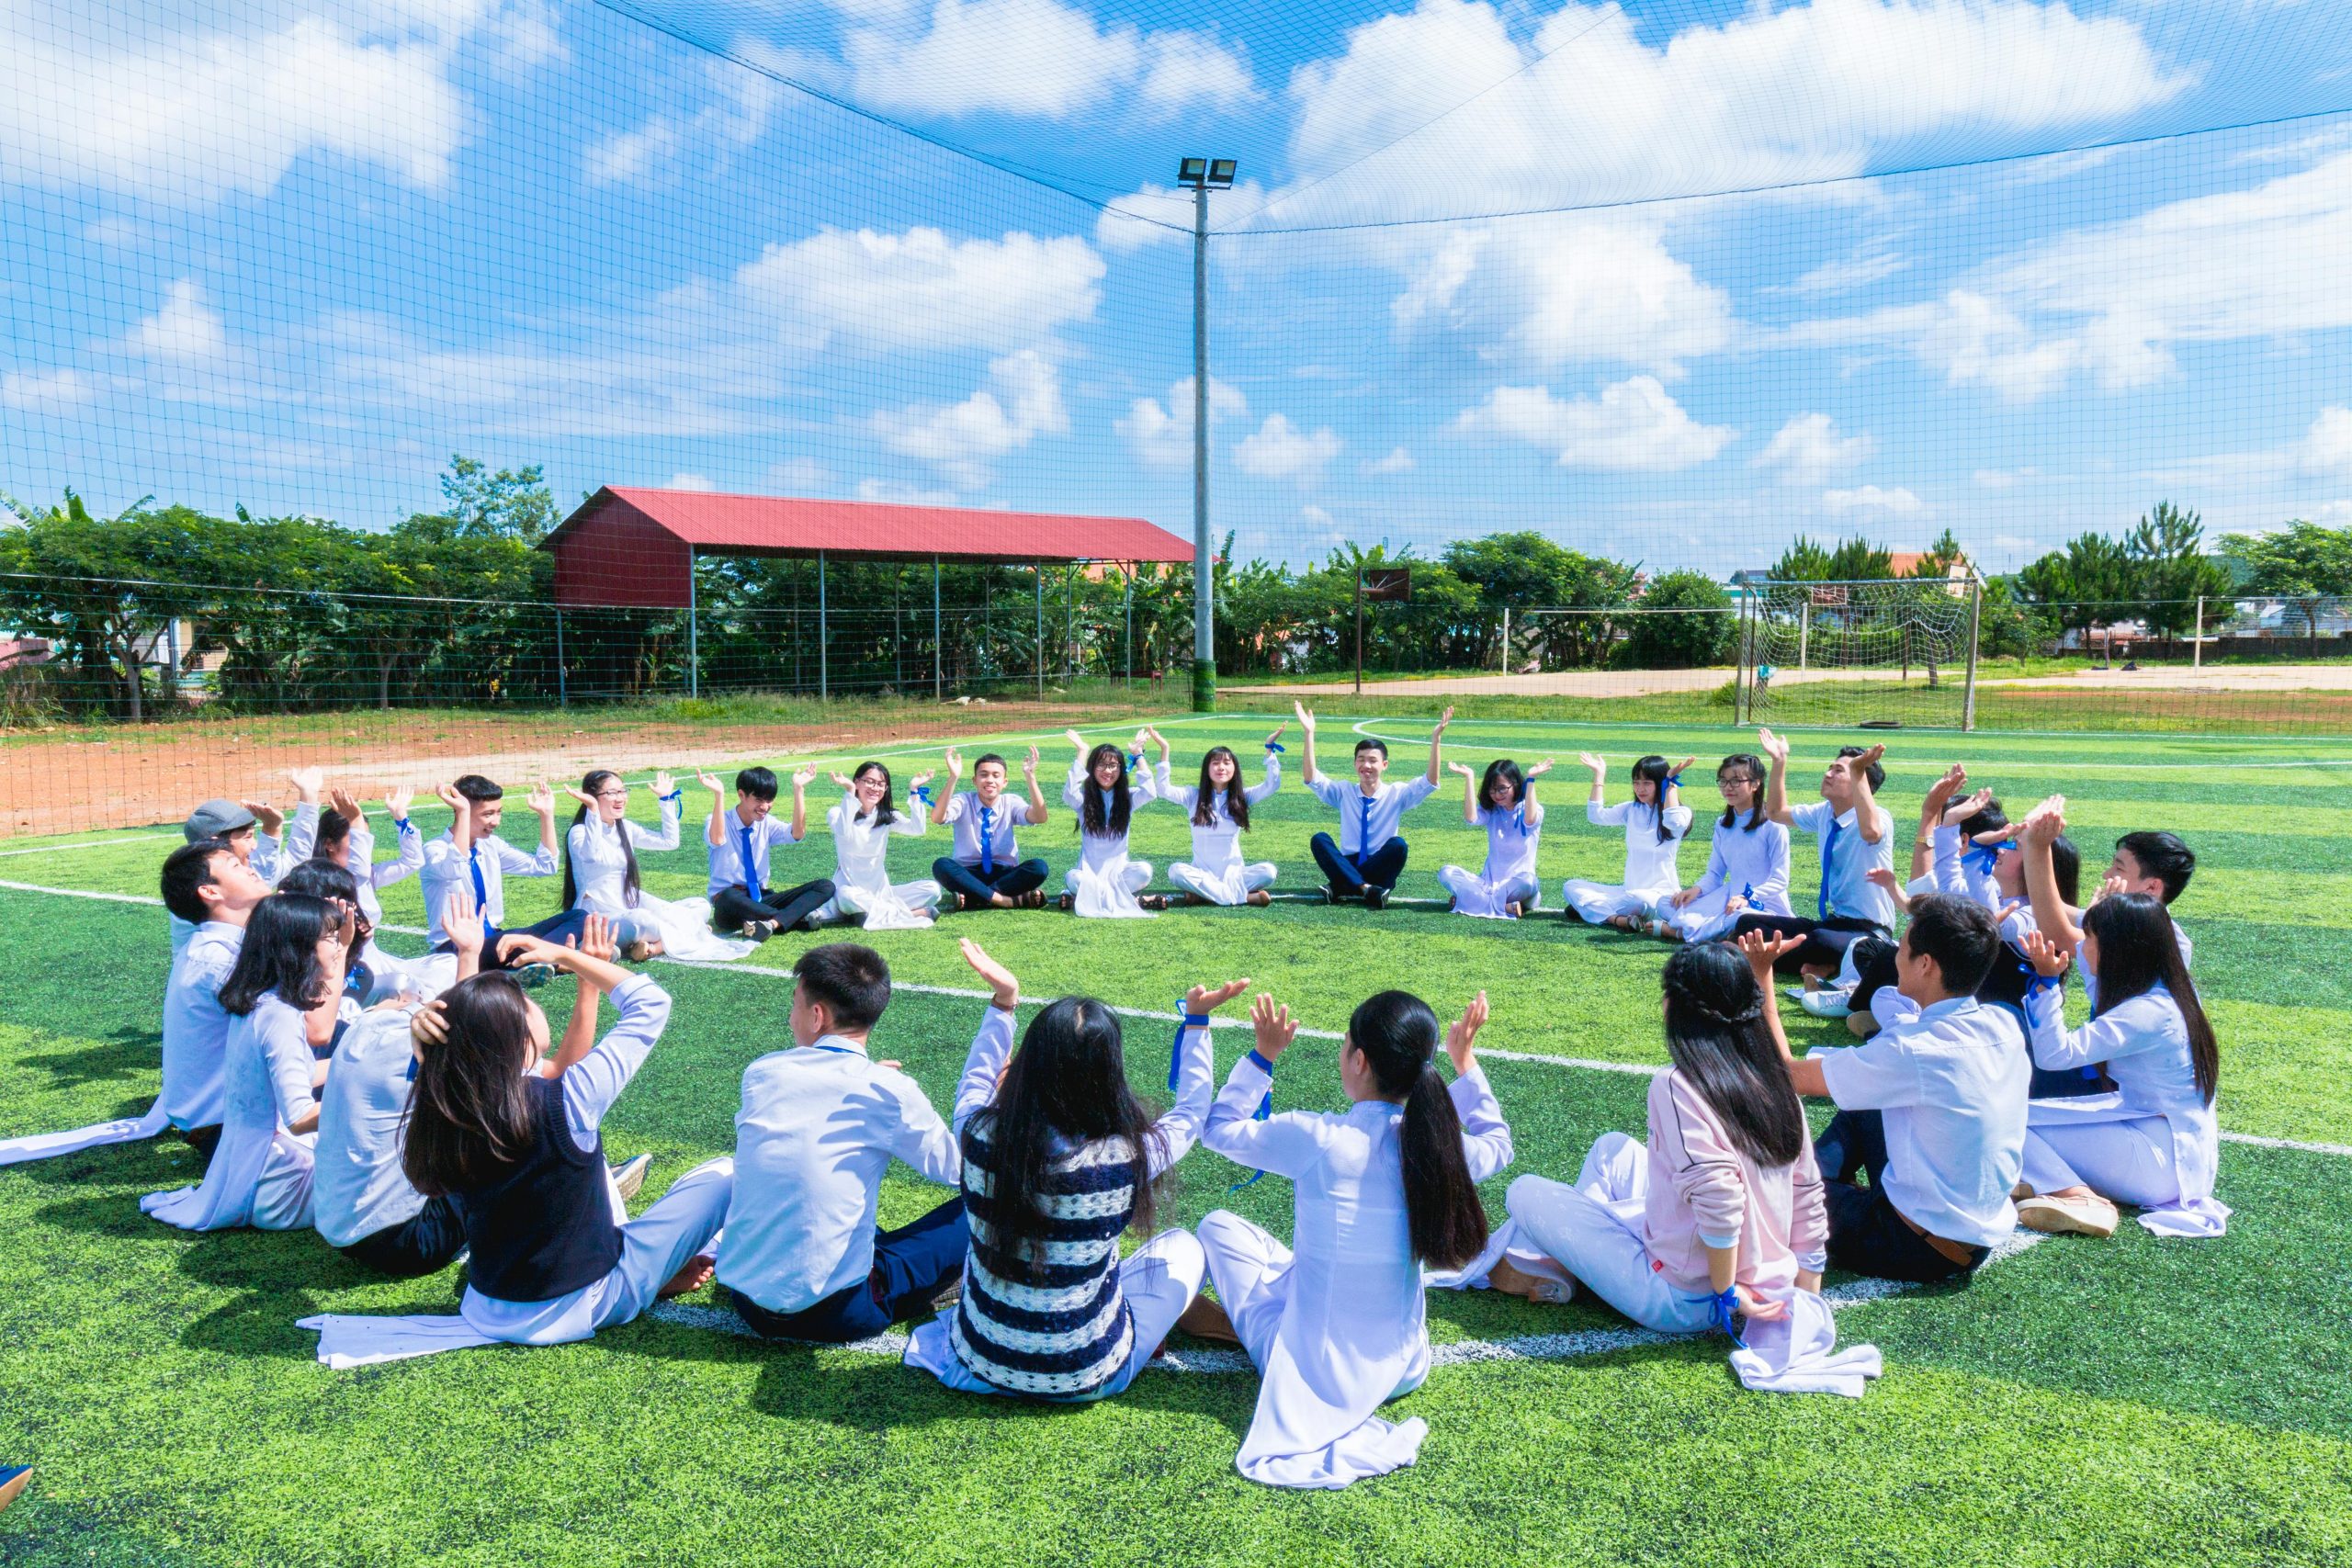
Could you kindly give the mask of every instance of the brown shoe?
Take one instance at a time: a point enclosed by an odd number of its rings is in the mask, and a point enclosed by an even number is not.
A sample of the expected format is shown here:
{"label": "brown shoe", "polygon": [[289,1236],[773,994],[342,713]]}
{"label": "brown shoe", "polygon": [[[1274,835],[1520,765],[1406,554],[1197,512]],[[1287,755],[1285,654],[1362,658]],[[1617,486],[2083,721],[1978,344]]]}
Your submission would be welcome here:
{"label": "brown shoe", "polygon": [[1046,896],[1042,890],[1033,890],[1018,897],[1015,902],[1016,907],[1030,909],[1039,909],[1045,907]]}
{"label": "brown shoe", "polygon": [[1220,1303],[1212,1298],[1197,1294],[1176,1321],[1175,1327],[1195,1337],[1212,1342],[1238,1346],[1242,1343],[1234,1330],[1228,1314]]}

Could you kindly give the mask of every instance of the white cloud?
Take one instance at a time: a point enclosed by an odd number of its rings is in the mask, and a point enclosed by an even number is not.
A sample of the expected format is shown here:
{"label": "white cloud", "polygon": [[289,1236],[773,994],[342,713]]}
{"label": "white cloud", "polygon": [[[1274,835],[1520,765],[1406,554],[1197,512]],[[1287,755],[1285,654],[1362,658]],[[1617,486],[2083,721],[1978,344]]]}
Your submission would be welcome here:
{"label": "white cloud", "polygon": [[1368,475],[1390,475],[1411,471],[1416,466],[1410,451],[1401,445],[1395,447],[1384,457],[1366,465],[1364,470]]}
{"label": "white cloud", "polygon": [[1729,427],[1702,425],[1692,419],[1652,376],[1637,376],[1604,388],[1599,399],[1556,400],[1545,387],[1497,387],[1484,404],[1464,412],[1457,421],[1458,428],[1502,434],[1555,453],[1561,467],[1656,472],[1679,471],[1711,460],[1737,433]]}
{"label": "white cloud", "polygon": [[1752,460],[1752,467],[1777,470],[1781,483],[1815,487],[1833,475],[1860,465],[1875,452],[1875,439],[1867,433],[1841,437],[1830,414],[1813,412],[1792,417],[1777,432],[1764,450]]}
{"label": "white cloud", "polygon": [[965,504],[956,491],[924,488],[901,481],[869,478],[859,481],[855,493],[858,500],[866,502],[938,507],[954,507]]}
{"label": "white cloud", "polygon": [[1973,482],[1980,488],[1996,491],[2005,491],[2014,488],[2019,481],[2031,479],[2041,477],[2037,467],[2028,466],[2013,469],[1979,468],[1973,473]]}
{"label": "white cloud", "polygon": [[2297,450],[2300,466],[2305,472],[2316,474],[2336,474],[2352,480],[2352,408],[2334,404],[2324,409],[2315,419]]}
{"label": "white cloud", "polygon": [[[1115,431],[1131,444],[1139,460],[1148,467],[1172,469],[1189,464],[1193,458],[1194,380],[1187,376],[1171,386],[1166,405],[1152,398],[1136,399],[1126,415],[1114,421]],[[1226,417],[1237,417],[1247,412],[1247,398],[1238,389],[1212,376],[1209,382],[1209,413],[1211,427]]]}
{"label": "white cloud", "polygon": [[1085,239],[1072,235],[1046,239],[1015,230],[1001,238],[955,241],[935,228],[917,227],[901,233],[826,229],[795,243],[772,243],[737,274],[737,287],[755,309],[773,315],[787,339],[812,351],[837,343],[875,351],[975,348],[997,352],[1033,345],[1061,325],[1091,318],[1098,305],[1104,263]]}
{"label": "white cloud", "polygon": [[218,311],[212,309],[201,286],[190,278],[174,282],[161,310],[142,319],[130,336],[130,345],[147,358],[196,367],[216,364],[230,355],[223,320]]}
{"label": "white cloud", "polygon": [[892,450],[931,464],[962,490],[981,490],[990,481],[992,461],[1027,446],[1039,434],[1065,434],[1069,427],[1054,364],[1035,350],[1025,349],[993,361],[989,367],[989,384],[954,406],[920,405],[899,412],[882,412],[872,416],[873,429]]}
{"label": "white cloud", "polygon": [[[1195,220],[1194,198],[1190,191],[1147,183],[1136,191],[1113,199],[1103,209],[1096,223],[1095,242],[1107,251],[1125,254],[1156,244],[1190,242]],[[1264,189],[1257,181],[1244,179],[1227,192],[1211,192],[1212,229],[1229,211],[1250,212],[1264,202]]]}
{"label": "white cloud", "polygon": [[919,31],[879,26],[853,26],[842,49],[858,100],[878,110],[948,119],[985,112],[1057,119],[1100,105],[1128,90],[1156,114],[1200,104],[1214,107],[1238,102],[1251,94],[1247,64],[1207,35],[1187,32],[1143,34],[1128,24],[1102,28],[1087,11],[1055,0],[937,0]]}
{"label": "white cloud", "polygon": [[36,413],[57,413],[76,408],[94,400],[99,388],[94,378],[69,367],[46,370],[10,371],[0,377],[0,406],[15,411]]}
{"label": "white cloud", "polygon": [[[755,144],[765,132],[787,89],[771,77],[728,60],[713,59],[704,62],[705,103],[689,117],[656,112],[631,130],[616,132],[592,143],[583,155],[583,173],[592,185],[638,182],[664,171],[683,157],[698,153],[717,157],[722,174],[728,153]],[[739,46],[753,58],[763,57],[788,75],[806,76],[799,58],[748,41]]]}
{"label": "white cloud", "polygon": [[803,455],[772,464],[765,473],[766,484],[779,490],[797,491],[820,491],[831,485],[833,475],[824,464],[812,457]]}
{"label": "white cloud", "polygon": [[441,187],[469,127],[469,108],[451,75],[469,45],[491,44],[500,62],[519,68],[560,51],[537,4],[503,6],[497,0],[381,0],[350,21],[304,16],[274,27],[151,34],[140,41],[96,48],[85,6],[34,3],[0,6],[0,182],[61,187],[96,186],[160,204],[193,206],[271,191],[299,159],[322,153],[371,164],[414,188]]}
{"label": "white cloud", "polygon": [[1270,414],[1258,431],[1242,440],[1235,450],[1235,461],[1243,472],[1261,479],[1295,480],[1303,484],[1311,483],[1340,451],[1343,441],[1327,426],[1309,433],[1295,428],[1284,415],[1278,412]]}
{"label": "white cloud", "polygon": [[678,472],[672,476],[664,488],[672,490],[703,492],[714,492],[718,488],[710,479],[698,473]]}
{"label": "white cloud", "polygon": [[1861,511],[1876,511],[1901,517],[1917,516],[1927,511],[1926,503],[1907,488],[1883,489],[1875,484],[1850,490],[1831,490],[1824,492],[1823,502],[1826,509],[1835,513]]}
{"label": "white cloud", "polygon": [[[1781,8],[1747,7],[1718,25],[1691,25],[1667,38],[1618,7],[1565,4],[1523,33],[1519,12],[1473,0],[1420,0],[1417,6],[1351,28],[1340,55],[1299,68],[1289,84],[1297,109],[1291,159],[1303,183],[1361,158],[1351,170],[1278,209],[1280,221],[1306,222],[1426,210],[1536,209],[1860,174],[1880,148],[1950,130],[1985,135],[2107,124],[2175,96],[2194,78],[2163,69],[2134,20],[2026,0],[1819,0]],[[1475,98],[1476,113],[1448,112]]]}
{"label": "white cloud", "polygon": [[1910,259],[1895,251],[1883,240],[1871,242],[1849,255],[1824,262],[1806,271],[1791,285],[1766,288],[1763,292],[1821,295],[1845,292],[1878,282],[1910,266]]}
{"label": "white cloud", "polygon": [[1658,224],[1562,214],[1453,230],[1412,273],[1406,288],[1391,303],[1392,317],[1403,332],[1430,321],[1510,345],[1523,361],[1546,369],[1582,361],[1624,362],[1669,378],[1680,374],[1680,361],[1724,348],[1732,336],[1735,317],[1726,293],[1697,278],[1689,265],[1669,254]]}

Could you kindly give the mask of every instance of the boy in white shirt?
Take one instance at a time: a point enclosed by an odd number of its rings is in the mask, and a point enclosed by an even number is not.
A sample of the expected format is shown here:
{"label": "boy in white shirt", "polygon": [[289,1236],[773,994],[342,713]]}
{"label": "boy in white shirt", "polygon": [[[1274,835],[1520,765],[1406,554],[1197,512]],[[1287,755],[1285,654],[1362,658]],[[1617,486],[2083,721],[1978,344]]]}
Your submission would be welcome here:
{"label": "boy in white shirt", "polygon": [[559,874],[553,790],[544,782],[532,786],[526,802],[539,819],[539,843],[536,854],[527,854],[496,835],[503,817],[503,788],[482,775],[467,773],[438,793],[454,812],[452,829],[426,845],[420,876],[431,950],[438,954],[455,952],[444,924],[444,907],[453,887],[467,886],[485,931],[482,967],[486,971],[518,967],[525,937],[537,937],[557,946],[578,940],[589,911],[573,907],[526,927],[506,929],[503,890],[504,876],[546,877]]}
{"label": "boy in white shirt", "polygon": [[1801,936],[1804,941],[1785,946],[1782,966],[1825,976],[1839,969],[1849,945],[1867,936],[1892,937],[1896,913],[1892,895],[1871,880],[1871,870],[1893,870],[1892,817],[1874,798],[1884,784],[1883,746],[1841,748],[1822,776],[1818,801],[1792,808],[1787,791],[1789,744],[1768,728],[1758,731],[1759,746],[1771,761],[1763,809],[1770,819],[1820,837],[1820,880],[1815,917],[1751,913],[1734,926],[1735,937],[1758,931],[1776,936]]}
{"label": "boy in white shirt", "polygon": [[162,870],[161,891],[167,908],[192,933],[172,967],[163,1010],[163,1083],[161,1104],[170,1122],[208,1161],[220,1137],[226,1107],[225,1050],[231,1020],[219,1002],[219,989],[234,967],[251,910],[271,893],[268,885],[227,839],[206,837],[172,852]]}
{"label": "boy in white shirt", "polygon": [[1018,859],[1017,825],[1042,825],[1047,818],[1047,806],[1037,782],[1038,750],[1029,747],[1024,765],[1027,802],[1007,798],[1008,765],[1001,756],[989,752],[974,762],[974,790],[958,792],[963,762],[957,749],[946,750],[947,788],[931,812],[931,824],[952,826],[952,853],[933,861],[933,876],[964,910],[1042,907],[1049,867],[1044,858]]}
{"label": "boy in white shirt", "polygon": [[955,1187],[963,1172],[957,1139],[912,1080],[893,1063],[870,1060],[867,1039],[889,1002],[889,972],[882,955],[861,944],[830,943],[809,949],[798,959],[789,1021],[795,1047],[761,1056],[746,1068],[737,1123],[736,1179],[717,1269],[727,1299],[749,1326],[764,1337],[840,1343],[871,1337],[896,1322],[923,1314],[960,1273],[968,1239],[961,1191],[905,1227],[876,1230],[879,1185],[894,1156],[928,1181]]}
{"label": "boy in white shirt", "polygon": [[[190,845],[211,839],[220,839],[242,863],[252,869],[266,887],[274,887],[290,863],[277,835],[284,823],[282,815],[264,803],[215,798],[201,805],[187,818],[183,828],[184,840]],[[172,949],[175,956],[185,949],[197,928],[175,913],[170,921]]]}
{"label": "boy in white shirt", "polygon": [[697,775],[713,798],[706,832],[709,863],[708,895],[716,926],[761,942],[784,930],[814,930],[813,915],[833,898],[836,888],[831,880],[820,879],[786,888],[771,885],[771,852],[775,846],[797,844],[806,839],[806,786],[816,775],[808,769],[792,775],[792,810],[787,823],[772,815],[780,783],[775,773],[763,766],[741,769],[735,777],[736,803],[729,808],[718,779],[706,772]]}
{"label": "boy in white shirt", "polygon": [[1361,896],[1367,909],[1380,909],[1390,897],[1408,860],[1408,846],[1398,831],[1403,814],[1426,801],[1437,790],[1442,773],[1442,739],[1454,711],[1447,706],[1432,731],[1426,773],[1400,784],[1383,782],[1390,760],[1385,743],[1371,737],[1358,740],[1353,752],[1353,779],[1344,784],[1319,772],[1316,750],[1316,718],[1302,704],[1295,703],[1295,713],[1303,729],[1303,775],[1309,793],[1340,814],[1340,834],[1317,833],[1309,846],[1327,880],[1324,891],[1329,903]]}
{"label": "boy in white shirt", "polygon": [[[1918,1009],[1857,1047],[1826,1048],[1789,1063],[1792,1084],[1801,1094],[1832,1099],[1840,1109],[1815,1142],[1829,1221],[1828,1261],[1838,1268],[1885,1278],[1926,1283],[1972,1272],[2016,1226],[2011,1192],[2021,1176],[2031,1064],[2016,1014],[1974,996],[2001,945],[1992,916],[1979,902],[1957,895],[1938,894],[1917,899],[1897,954],[1898,988]],[[1752,932],[1738,942],[1763,984],[1768,1024],[1787,1055],[1770,978],[1774,962],[1804,939]]]}

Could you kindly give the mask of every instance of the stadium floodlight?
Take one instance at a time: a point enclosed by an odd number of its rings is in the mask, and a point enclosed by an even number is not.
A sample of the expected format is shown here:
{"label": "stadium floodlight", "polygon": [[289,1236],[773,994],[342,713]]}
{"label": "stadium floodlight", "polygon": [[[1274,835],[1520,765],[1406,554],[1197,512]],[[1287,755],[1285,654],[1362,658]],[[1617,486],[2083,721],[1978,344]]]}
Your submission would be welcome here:
{"label": "stadium floodlight", "polygon": [[1195,211],[1193,270],[1194,360],[1193,396],[1194,523],[1194,639],[1193,708],[1202,713],[1215,710],[1214,604],[1207,497],[1209,394],[1207,356],[1206,276],[1207,199],[1210,190],[1229,190],[1235,183],[1238,162],[1229,158],[1182,157],[1178,183],[1194,193]]}

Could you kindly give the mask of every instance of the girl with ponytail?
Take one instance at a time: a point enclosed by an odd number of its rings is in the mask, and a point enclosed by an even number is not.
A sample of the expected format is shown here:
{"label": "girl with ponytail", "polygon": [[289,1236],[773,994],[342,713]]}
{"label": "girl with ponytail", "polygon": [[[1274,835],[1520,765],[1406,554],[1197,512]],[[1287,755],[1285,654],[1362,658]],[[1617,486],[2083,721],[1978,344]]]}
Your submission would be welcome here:
{"label": "girl with ponytail", "polygon": [[1356,1008],[1339,1052],[1340,1086],[1352,1107],[1343,1113],[1290,1111],[1259,1117],[1279,1060],[1297,1032],[1287,1010],[1261,993],[1251,1010],[1257,1045],[1236,1064],[1204,1128],[1203,1143],[1237,1162],[1294,1181],[1295,1253],[1251,1222],[1222,1210],[1205,1216],[1197,1234],[1222,1307],[1197,1301],[1180,1325],[1242,1344],[1264,1376],[1252,1423],[1236,1461],[1244,1477],[1282,1487],[1335,1488],[1414,1462],[1427,1427],[1419,1417],[1393,1425],[1374,1414],[1383,1403],[1418,1388],[1430,1367],[1420,1267],[1456,1268],[1482,1253],[1489,1232],[1476,1187],[1511,1161],[1512,1137],[1472,1049],[1488,1011],[1483,992],[1444,1036],[1456,1077],[1448,1087],[1434,1062],[1440,1026],[1429,1005],[1404,991],[1385,991]]}
{"label": "girl with ponytail", "polygon": [[1664,1023],[1672,1068],[1653,1078],[1648,1097],[1646,1145],[1612,1131],[1595,1142],[1574,1185],[1527,1175],[1513,1181],[1507,1199],[1516,1244],[1534,1249],[1571,1279],[1501,1262],[1487,1277],[1491,1287],[1541,1300],[1566,1301],[1576,1280],[1645,1327],[1673,1334],[1732,1327],[1732,1318],[1784,1319],[1792,1291],[1818,1292],[1829,1232],[1823,1189],[1801,1103],[1766,1016],[1768,998],[1748,960],[1729,944],[1711,942],[1675,950],[1664,967]]}

